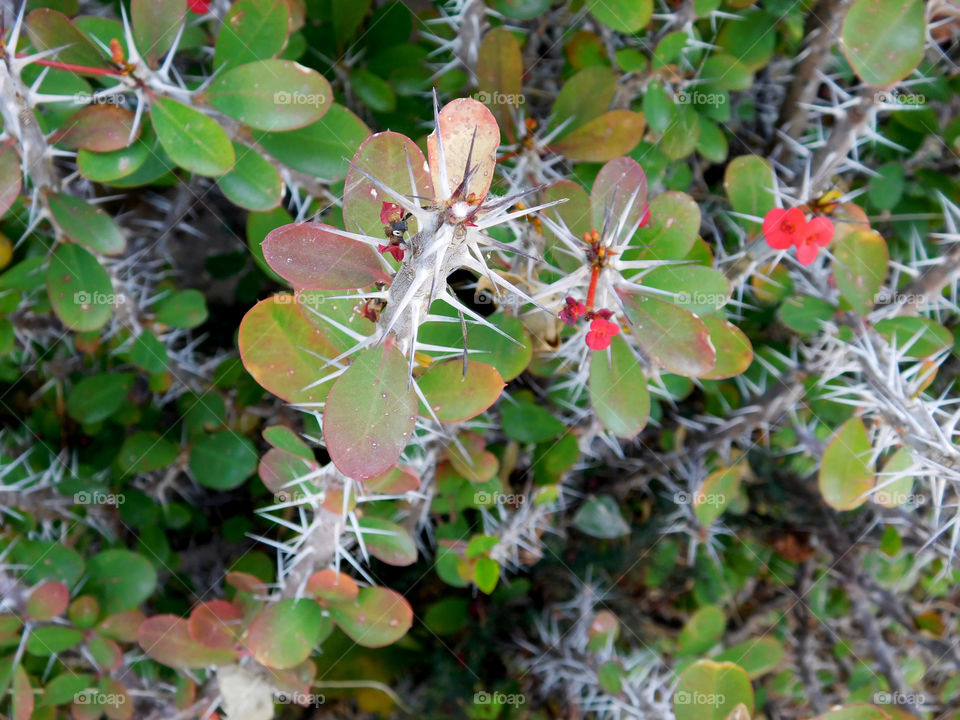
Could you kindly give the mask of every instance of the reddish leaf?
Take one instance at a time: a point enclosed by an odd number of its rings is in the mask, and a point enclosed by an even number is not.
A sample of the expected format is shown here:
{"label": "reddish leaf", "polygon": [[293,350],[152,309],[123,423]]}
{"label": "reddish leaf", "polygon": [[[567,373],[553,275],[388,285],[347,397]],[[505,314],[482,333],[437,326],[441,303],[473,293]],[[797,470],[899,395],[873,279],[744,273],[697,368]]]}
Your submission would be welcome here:
{"label": "reddish leaf", "polygon": [[400,466],[396,466],[383,474],[366,480],[365,484],[367,489],[372,493],[385,494],[401,494],[415,490],[420,487],[421,480],[414,470]]}
{"label": "reddish leaf", "polygon": [[[500,143],[500,132],[495,118],[488,108],[478,101],[470,98],[459,98],[445,105],[439,114],[439,126],[427,138],[429,163],[433,185],[438,198],[447,197],[457,189],[464,177],[467,159],[472,147],[471,166],[477,168],[464,190],[467,196],[473,194],[478,201],[486,196],[493,178],[496,162],[496,153]],[[438,131],[443,142],[444,159],[448,182],[448,188],[440,188],[440,164],[437,137]]]}
{"label": "reddish leaf", "polygon": [[[363,170],[394,190],[408,196],[414,195],[429,198],[433,198],[433,188],[429,173],[429,168],[419,147],[404,135],[388,131],[369,136],[358,148],[348,172],[343,195],[343,214],[345,226],[350,232],[360,232],[377,237],[383,237],[383,224],[380,217],[383,202],[397,202],[395,198],[386,195],[358,170]],[[416,232],[416,225],[412,219],[409,227],[411,236]],[[414,198],[417,203],[424,201]]]}
{"label": "reddish leaf", "polygon": [[716,351],[716,363],[714,368],[709,372],[701,377],[705,379],[716,380],[733,377],[742,373],[748,368],[753,359],[753,348],[747,336],[737,327],[725,319],[715,316],[705,316],[700,319],[706,326],[710,333],[710,340]]}
{"label": "reddish leaf", "polygon": [[634,334],[644,352],[668,372],[689,377],[701,377],[713,370],[716,362],[716,354],[706,325],[695,315],[671,303],[647,296],[623,294],[624,307]]}
{"label": "reddish leaf", "polygon": [[286,492],[292,498],[298,491],[297,485],[290,484],[304,476],[317,470],[319,466],[315,461],[306,459],[285,450],[277,448],[272,448],[261,458],[258,469],[259,476],[267,488],[274,493],[281,493]]}
{"label": "reddish leaf", "polygon": [[577,162],[604,162],[630,152],[636,147],[643,135],[645,120],[642,114],[626,110],[612,110],[592,120],[583,126],[566,135],[548,148],[553,152],[564,156],[568,159]]}
{"label": "reddish leaf", "polygon": [[262,244],[264,258],[272,269],[299,289],[316,290],[336,290],[364,288],[378,281],[389,282],[391,278],[385,271],[374,249],[361,242],[329,232],[330,226],[317,223],[295,223],[278,228],[269,233]]}
{"label": "reddish leaf", "polygon": [[33,688],[30,683],[29,678],[22,666],[18,664],[13,672],[11,696],[11,720],[30,720],[34,710],[35,701]]}
{"label": "reddish leaf", "polygon": [[505,129],[511,140],[515,139],[513,129],[513,116],[523,102],[522,90],[523,59],[520,45],[513,33],[504,26],[491,29],[484,37],[480,45],[476,66],[478,92],[476,97],[490,108],[500,126]]}
{"label": "reddish leaf", "polygon": [[351,577],[331,569],[324,569],[312,574],[307,583],[306,590],[320,600],[329,603],[350,603],[356,600],[359,589],[356,583]]}
{"label": "reddish leaf", "polygon": [[417,398],[412,387],[408,388],[408,372],[406,359],[395,346],[384,345],[366,350],[358,355],[345,373],[338,379],[328,394],[323,419],[323,433],[331,459],[338,469],[348,477],[363,480],[382,474],[395,464],[413,433],[416,418]]}
{"label": "reddish leaf", "polygon": [[237,653],[231,650],[208,648],[195,641],[190,635],[187,621],[174,615],[159,615],[146,620],[140,627],[138,633],[138,641],[144,652],[156,661],[175,669],[199,668],[231,662],[236,659]]}
{"label": "reddish leaf", "polygon": [[38,8],[27,15],[25,22],[27,32],[32,43],[37,51],[56,50],[51,57],[61,62],[82,66],[102,68],[111,68],[111,63],[90,39],[73,24],[67,16],[58,11],[47,8]]}
{"label": "reddish leaf", "polygon": [[0,149],[0,217],[6,213],[19,195],[22,187],[22,181],[20,159],[15,146],[11,141],[7,141]]}
{"label": "reddish leaf", "polygon": [[317,644],[329,634],[332,624],[329,618],[325,616],[319,604],[311,599],[286,599],[265,607],[248,629],[247,643],[258,662],[271,668],[284,669],[295,667],[304,661]]}
{"label": "reddish leaf", "polygon": [[27,603],[26,609],[29,616],[34,619],[44,621],[50,620],[63,614],[67,608],[69,601],[69,589],[64,583],[57,581],[49,581],[34,588]]}
{"label": "reddish leaf", "polygon": [[323,358],[333,358],[338,354],[319,330],[311,325],[301,314],[289,295],[279,295],[260,302],[248,311],[241,322],[238,340],[243,364],[259,384],[282,399],[296,403],[317,403],[323,400],[329,388],[329,383],[308,387],[329,372],[323,366]]}
{"label": "reddish leaf", "polygon": [[416,562],[418,553],[413,539],[405,528],[391,521],[371,516],[365,516],[359,520],[359,532],[367,548],[372,555],[387,564],[401,567],[411,565]]}
{"label": "reddish leaf", "polygon": [[645,173],[639,164],[631,158],[619,157],[606,163],[601,169],[594,181],[591,193],[591,217],[594,229],[602,232],[608,217],[611,226],[608,235],[612,235],[625,212],[626,216],[622,237],[630,238],[637,227],[647,207],[647,181]]}
{"label": "reddish leaf", "polygon": [[462,422],[478,415],[488,409],[499,397],[505,384],[498,371],[490,365],[478,362],[470,362],[464,375],[462,362],[458,360],[448,360],[434,365],[416,381],[427,400],[433,414],[424,408],[421,412],[422,416],[429,418],[434,415],[442,422]]}
{"label": "reddish leaf", "polygon": [[191,636],[198,643],[209,648],[225,650],[233,648],[237,640],[243,615],[242,611],[235,604],[222,600],[214,600],[203,603],[193,609],[188,622],[188,629]]}
{"label": "reddish leaf", "polygon": [[261,594],[266,592],[267,588],[263,581],[250,574],[236,571],[227,573],[225,579],[228,584],[243,592],[254,594]]}
{"label": "reddish leaf", "polygon": [[93,657],[98,667],[102,670],[109,672],[119,668],[122,663],[123,657],[123,653],[118,643],[111,639],[94,634],[88,634],[87,645],[87,649],[91,657]]}
{"label": "reddish leaf", "polygon": [[145,621],[146,617],[142,611],[134,609],[111,614],[98,625],[98,632],[106,637],[125,643],[131,643],[137,640],[140,625]]}
{"label": "reddish leaf", "polygon": [[412,609],[404,597],[393,591],[382,587],[367,587],[361,589],[356,602],[331,608],[331,615],[344,632],[360,645],[372,648],[387,646],[404,636],[412,624],[413,614]]}
{"label": "reddish leaf", "polygon": [[139,137],[141,125],[131,137],[131,131],[134,126],[134,113],[128,109],[108,104],[96,104],[82,108],[65,121],[62,127],[54,137],[55,141],[69,147],[99,152],[107,152],[119,150],[128,146]]}

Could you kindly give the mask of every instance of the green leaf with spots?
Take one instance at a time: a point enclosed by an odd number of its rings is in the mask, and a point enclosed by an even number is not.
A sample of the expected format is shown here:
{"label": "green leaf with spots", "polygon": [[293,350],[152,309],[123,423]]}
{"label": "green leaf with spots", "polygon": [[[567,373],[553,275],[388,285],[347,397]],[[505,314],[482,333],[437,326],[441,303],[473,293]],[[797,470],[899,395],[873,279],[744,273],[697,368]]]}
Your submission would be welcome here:
{"label": "green leaf with spots", "polygon": [[232,5],[225,16],[215,43],[214,60],[214,68],[224,65],[231,68],[273,57],[281,51],[286,43],[289,30],[290,5],[283,0],[241,0]]}
{"label": "green leaf with spots", "polygon": [[269,668],[278,669],[294,668],[308,658],[315,647],[329,635],[332,625],[329,617],[325,616],[319,603],[312,599],[299,599],[289,598],[266,606],[252,623],[247,632],[247,644],[257,661]]}
{"label": "green leaf with spots", "polygon": [[855,0],[845,16],[841,32],[841,48],[857,75],[867,84],[882,87],[891,85],[907,77],[920,63],[923,58],[927,32],[923,0]]}
{"label": "green leaf with spots", "polygon": [[122,232],[112,217],[102,209],[89,204],[83,199],[65,194],[52,194],[48,199],[51,214],[63,233],[75,242],[95,252],[107,255],[118,255],[126,249],[126,241]]}
{"label": "green leaf with spots", "polygon": [[405,635],[412,625],[413,615],[412,608],[405,598],[392,590],[381,587],[366,587],[360,589],[356,601],[335,605],[330,608],[331,616],[340,628],[357,643],[365,647],[376,648],[391,644]]}
{"label": "green leaf with spots", "polygon": [[110,277],[95,257],[80,246],[70,243],[62,243],[52,255],[47,271],[47,289],[51,304],[58,317],[70,329],[82,332],[98,330],[108,323],[113,311],[114,294]]}
{"label": "green leaf with spots", "polygon": [[155,98],[151,103],[151,120],[161,144],[171,160],[182,168],[200,175],[218,177],[228,172],[233,168],[236,159],[232,143],[224,130],[217,122],[198,110],[168,98]]}

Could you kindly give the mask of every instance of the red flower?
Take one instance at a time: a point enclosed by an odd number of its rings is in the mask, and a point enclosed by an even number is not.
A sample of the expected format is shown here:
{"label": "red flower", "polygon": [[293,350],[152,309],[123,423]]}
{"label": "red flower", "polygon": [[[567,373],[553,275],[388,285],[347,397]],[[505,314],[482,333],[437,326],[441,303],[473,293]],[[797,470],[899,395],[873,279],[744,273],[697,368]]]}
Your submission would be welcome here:
{"label": "red flower", "polygon": [[378,252],[381,254],[388,253],[392,254],[396,261],[402,262],[404,257],[404,248],[399,245],[388,245],[378,244]]}
{"label": "red flower", "polygon": [[610,321],[601,317],[595,317],[591,322],[590,329],[586,336],[586,344],[592,350],[596,351],[608,348],[613,337],[620,333],[620,328],[618,324]]}
{"label": "red flower", "polygon": [[191,12],[198,14],[205,14],[209,11],[209,7],[211,3],[211,0],[188,0],[188,7]]}
{"label": "red flower", "polygon": [[402,208],[397,204],[390,202],[383,202],[380,214],[380,220],[383,225],[388,225],[392,222],[399,221],[402,217]]}
{"label": "red flower", "polygon": [[575,300],[571,297],[566,297],[566,306],[559,314],[560,319],[569,326],[574,326],[578,318],[587,313],[587,308],[585,304]]}
{"label": "red flower", "polygon": [[773,208],[765,216],[762,228],[766,241],[771,248],[781,250],[786,249],[795,244],[802,235],[807,223],[802,210],[798,208],[792,208],[788,210],[781,208]]}
{"label": "red flower", "polygon": [[807,223],[803,233],[797,240],[797,260],[801,265],[808,266],[814,262],[821,247],[825,247],[831,240],[835,231],[833,223],[826,217],[818,216],[813,218]]}
{"label": "red flower", "polygon": [[644,205],[644,211],[640,219],[638,224],[638,228],[642,228],[646,226],[649,222],[651,217],[649,205]]}

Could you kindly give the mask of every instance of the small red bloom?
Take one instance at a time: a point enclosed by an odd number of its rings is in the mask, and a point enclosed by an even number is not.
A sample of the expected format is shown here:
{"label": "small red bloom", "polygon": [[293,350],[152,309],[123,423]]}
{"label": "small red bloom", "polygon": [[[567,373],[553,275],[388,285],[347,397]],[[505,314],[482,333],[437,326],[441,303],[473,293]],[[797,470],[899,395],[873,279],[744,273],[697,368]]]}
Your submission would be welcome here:
{"label": "small red bloom", "polygon": [[587,313],[587,308],[585,304],[575,300],[571,297],[566,297],[566,306],[559,314],[560,319],[569,326],[573,327],[579,318]]}
{"label": "small red bloom", "polygon": [[212,0],[188,0],[188,7],[191,12],[198,14],[206,14],[208,11]]}
{"label": "small red bloom", "polygon": [[388,225],[392,222],[398,221],[403,217],[402,208],[397,204],[390,202],[383,202],[380,214],[380,220],[383,225]]}
{"label": "small red bloom", "polygon": [[781,250],[786,249],[794,245],[801,236],[807,224],[803,211],[799,208],[792,208],[788,210],[781,208],[773,208],[765,216],[762,228],[766,241],[771,248]]}
{"label": "small red bloom", "polygon": [[801,237],[797,241],[797,260],[801,265],[808,266],[814,262],[821,247],[825,247],[831,240],[835,231],[833,223],[827,217],[817,216],[808,222]]}
{"label": "small red bloom", "polygon": [[586,336],[586,344],[592,350],[596,351],[608,348],[613,337],[620,333],[620,328],[618,324],[598,316],[591,321],[590,330]]}
{"label": "small red bloom", "polygon": [[643,213],[638,224],[638,228],[642,228],[646,226],[649,222],[651,217],[649,205],[645,205]]}
{"label": "small red bloom", "polygon": [[390,245],[378,244],[378,252],[381,254],[388,253],[392,254],[395,260],[399,262],[403,261],[405,249],[399,245]]}

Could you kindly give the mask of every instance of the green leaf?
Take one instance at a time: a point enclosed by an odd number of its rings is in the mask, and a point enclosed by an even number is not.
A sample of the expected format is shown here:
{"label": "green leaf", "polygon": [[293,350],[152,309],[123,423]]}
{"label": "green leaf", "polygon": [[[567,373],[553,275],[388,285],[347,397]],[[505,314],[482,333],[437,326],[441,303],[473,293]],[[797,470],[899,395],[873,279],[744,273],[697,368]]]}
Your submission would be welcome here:
{"label": "green leaf", "polygon": [[779,664],[784,656],[784,649],[782,644],[773,637],[764,636],[751,639],[729,648],[715,656],[713,660],[717,662],[732,662],[741,667],[751,679],[756,679],[774,670]]}
{"label": "green leaf", "polygon": [[254,138],[272,156],[291,168],[315,177],[333,181],[346,177],[350,163],[343,158],[351,158],[359,146],[371,133],[360,119],[344,107],[334,103],[320,120],[301,129],[282,133],[254,133]]}
{"label": "green leaf", "polygon": [[766,65],[773,54],[778,33],[769,31],[778,18],[765,11],[738,12],[736,17],[725,22],[716,39],[716,44],[738,60],[751,72],[756,72]]}
{"label": "green leaf", "polygon": [[726,618],[723,611],[719,607],[712,605],[707,605],[697,610],[686,622],[678,637],[678,656],[703,654],[719,642],[726,628]]}
{"label": "green leaf", "polygon": [[224,65],[232,68],[276,56],[283,48],[288,36],[290,11],[287,3],[283,0],[241,0],[232,5],[225,16],[215,43],[214,68]]}
{"label": "green leaf", "polygon": [[699,75],[703,82],[722,89],[742,91],[750,88],[753,81],[753,76],[749,69],[733,56],[723,52],[714,52],[703,63]]}
{"label": "green leaf", "polygon": [[870,179],[868,197],[873,206],[880,210],[891,210],[899,203],[904,191],[905,179],[904,167],[899,163],[887,163],[876,168],[877,175]]}
{"label": "green leaf", "polygon": [[139,51],[151,67],[155,67],[158,61],[172,46],[187,13],[187,0],[131,0],[130,9],[134,40]]}
{"label": "green leaf", "polygon": [[734,377],[745,372],[752,362],[754,357],[753,349],[747,336],[737,327],[723,318],[711,315],[700,318],[708,330],[711,343],[716,353],[716,363],[711,371],[701,376],[703,379],[716,380]]}
{"label": "green leaf", "polygon": [[878,232],[871,230],[848,233],[839,239],[833,246],[833,275],[840,293],[850,304],[856,312],[862,316],[868,314],[875,304],[877,293],[883,285],[889,262],[889,253],[886,242]]}
{"label": "green leaf", "polygon": [[314,460],[314,454],[310,447],[291,429],[284,425],[274,425],[263,430],[262,435],[264,439],[274,447],[285,451],[310,461]]}
{"label": "green leaf", "polygon": [[363,543],[373,556],[386,563],[393,566],[409,566],[417,561],[417,548],[408,530],[396,523],[380,518],[372,516],[365,516],[359,519],[357,532]]}
{"label": "green leaf", "polygon": [[691,104],[686,103],[677,105],[675,114],[669,126],[664,130],[659,147],[662,153],[671,160],[680,160],[691,154],[694,150],[700,134],[700,122],[697,112]]}
{"label": "green leaf", "polygon": [[[732,207],[735,212],[762,218],[774,207],[775,200],[772,189],[774,184],[772,170],[768,161],[756,155],[744,155],[733,159],[728,165],[724,177],[724,188]],[[752,232],[760,231],[760,221],[739,219]]]}
{"label": "green leaf", "polygon": [[789,328],[803,335],[811,335],[820,331],[824,323],[832,318],[836,309],[827,301],[821,298],[806,295],[789,297],[781,306],[779,312],[781,321]]}
{"label": "green leaf", "polygon": [[619,437],[628,439],[634,437],[645,427],[649,417],[650,401],[646,378],[643,369],[622,337],[615,336],[608,351],[594,352],[590,364],[589,389],[592,407],[605,428]]}
{"label": "green leaf", "polygon": [[588,498],[578,510],[573,519],[574,526],[584,533],[593,537],[604,539],[611,539],[629,535],[630,527],[623,517],[615,499],[608,495],[600,495]]}
{"label": "green leaf", "polygon": [[231,431],[226,431],[205,436],[196,441],[190,451],[189,466],[192,476],[202,486],[219,490],[228,490],[239,486],[256,471],[259,457],[255,447],[248,439]]}
{"label": "green leaf", "polygon": [[105,419],[114,413],[123,403],[132,386],[135,377],[134,373],[102,373],[85,377],[75,384],[67,396],[67,412],[73,418],[82,424],[92,424]]}
{"label": "green leaf", "polygon": [[740,489],[742,471],[740,467],[735,466],[717,470],[709,474],[693,498],[693,511],[702,527],[706,527],[712,524],[724,511],[729,504],[733,501]]}
{"label": "green leaf", "polygon": [[523,104],[522,87],[523,62],[520,44],[512,32],[505,27],[495,27],[485,34],[479,48],[476,66],[477,84],[477,99],[485,103],[494,115],[502,129],[513,137],[513,113]]}
{"label": "green leaf", "polygon": [[50,657],[66,651],[83,641],[83,633],[75,628],[55,625],[48,625],[34,629],[27,639],[26,649],[29,654],[39,657]]}
{"label": "green leaf", "polygon": [[616,77],[610,68],[602,66],[591,66],[575,74],[563,85],[554,102],[547,131],[552,131],[565,122],[562,134],[568,134],[606,112],[610,107],[616,93]]}
{"label": "green leaf", "polygon": [[713,311],[724,305],[730,297],[730,285],[725,276],[717,270],[699,265],[686,264],[658,267],[643,275],[641,282],[643,286],[673,294],[666,298],[672,303],[693,313],[702,315]]}
{"label": "green leaf", "polygon": [[442,422],[462,422],[478,415],[488,409],[499,397],[505,384],[498,371],[493,367],[484,363],[469,361],[465,373],[461,360],[449,360],[431,366],[424,375],[417,379],[417,384],[423,394],[432,413],[425,408],[421,409],[421,415],[429,418],[434,416]]}
{"label": "green leaf", "polygon": [[247,631],[247,644],[257,661],[270,668],[279,669],[294,668],[308,658],[312,651],[330,632],[332,624],[316,600],[290,598],[268,605],[256,618]]}
{"label": "green leaf", "polygon": [[51,304],[58,317],[70,329],[83,332],[98,330],[108,322],[112,314],[115,296],[109,276],[94,256],[78,245],[63,242],[54,253],[47,270],[47,289]]}
{"label": "green leaf", "polygon": [[20,578],[29,585],[37,584],[45,580],[58,580],[72,587],[77,582],[83,573],[85,566],[82,556],[75,550],[53,541],[33,540],[22,538],[12,545],[11,554],[13,561],[26,568]]}
{"label": "green leaf", "polygon": [[179,446],[155,432],[138,432],[126,438],[117,456],[116,463],[121,472],[126,475],[135,475],[142,474],[167,467],[175,461],[179,454]]}
{"label": "green leaf", "polygon": [[0,217],[6,214],[19,195],[22,187],[20,159],[14,142],[5,142],[0,147]]}
{"label": "green leaf", "polygon": [[349,73],[349,82],[358,99],[373,111],[381,113],[390,113],[396,110],[397,99],[394,90],[386,81],[368,70],[361,68],[357,68]]}
{"label": "green leaf", "polygon": [[497,561],[489,557],[481,557],[476,560],[474,567],[474,581],[480,591],[488,595],[492,593],[498,583],[500,575],[500,566]]}
{"label": "green leaf", "polygon": [[653,10],[653,0],[587,0],[586,4],[589,8],[591,13],[597,20],[615,31],[623,33],[634,33],[645,28],[651,19]]}
{"label": "green leaf", "polygon": [[907,358],[927,358],[950,349],[954,343],[953,337],[948,329],[928,318],[913,316],[897,316],[883,319],[874,324],[873,329]]}
{"label": "green leaf", "polygon": [[549,147],[551,151],[564,156],[569,160],[576,162],[604,162],[631,152],[643,137],[644,118],[642,114],[626,110],[613,110],[591,120],[565,135]]}
{"label": "green leaf", "polygon": [[856,703],[833,709],[810,720],[892,720],[890,715],[885,710],[875,706],[861,703]]}
{"label": "green leaf", "polygon": [[163,373],[168,367],[168,356],[166,346],[148,329],[144,329],[136,338],[130,350],[130,359],[133,364],[147,372],[152,374]]}
{"label": "green leaf", "polygon": [[279,295],[260,302],[248,311],[241,322],[238,342],[243,364],[258,383],[272,393],[289,402],[300,403],[318,403],[323,401],[330,387],[330,382],[311,387],[314,382],[323,377],[323,358],[331,359],[339,354],[319,330],[310,324],[292,301],[292,296]]}
{"label": "green leaf", "polygon": [[60,12],[47,8],[39,8],[26,15],[25,28],[32,44],[37,51],[56,50],[48,59],[54,59],[60,62],[81,66],[100,68],[109,68],[111,63],[91,40],[73,24],[67,16]]}
{"label": "green leaf", "polygon": [[837,431],[823,453],[818,481],[821,494],[828,505],[837,510],[852,510],[864,504],[868,499],[867,495],[874,486],[875,480],[872,464],[872,449],[866,427],[861,419],[854,417],[849,420]]}
{"label": "green leaf", "polygon": [[687,194],[675,191],[667,191],[650,200],[650,220],[647,226],[638,230],[635,234],[631,244],[641,250],[628,250],[624,259],[665,260],[679,260],[684,258],[693,246],[698,236],[701,220],[701,214],[698,204]]}
{"label": "green leaf", "polygon": [[112,217],[100,208],[89,204],[81,198],[65,194],[51,194],[48,198],[51,214],[63,233],[75,242],[93,251],[106,255],[118,255],[126,250],[126,241],[122,232]]}
{"label": "green leaf", "polygon": [[920,63],[923,58],[926,39],[926,26],[924,4],[921,0],[856,0],[847,12],[841,31],[841,48],[857,75],[867,84],[881,87],[891,85],[907,77]]}
{"label": "green leaf", "polygon": [[643,108],[646,120],[652,130],[663,133],[670,125],[676,112],[676,107],[661,83],[653,80],[648,86],[644,95]]}
{"label": "green leaf", "polygon": [[382,474],[397,462],[402,451],[412,437],[416,419],[417,397],[412,387],[408,387],[407,361],[395,346],[382,345],[365,350],[356,356],[347,371],[336,380],[327,397],[323,418],[323,432],[329,454],[336,467],[348,477],[363,480]]}
{"label": "green leaf", "polygon": [[331,616],[340,628],[356,642],[364,647],[375,648],[386,646],[403,637],[412,625],[413,616],[412,609],[406,599],[394,591],[381,587],[366,587],[360,589],[357,600],[352,603],[332,606],[330,610]]}
{"label": "green leaf", "polygon": [[156,142],[155,134],[151,131],[141,133],[141,137],[128,146],[111,152],[94,152],[87,150],[80,150],[77,155],[77,165],[80,172],[87,179],[95,182],[108,183],[130,176],[145,164]]}
{"label": "green leaf", "polygon": [[319,120],[332,104],[333,94],[329,82],[316,71],[289,60],[268,59],[235,67],[221,74],[202,95],[203,99],[221,112],[254,129],[266,131],[288,131],[304,127]]}
{"label": "green leaf", "polygon": [[233,143],[236,160],[233,170],[218,178],[217,183],[226,197],[238,206],[251,211],[266,211],[277,207],[282,201],[284,184],[276,168],[257,151],[237,143]]}
{"label": "green leaf", "polygon": [[201,291],[190,289],[173,292],[158,300],[153,307],[154,317],[157,322],[174,328],[189,329],[199,326],[206,321],[208,314],[205,299]]}
{"label": "green leaf", "polygon": [[754,706],[754,695],[750,680],[745,671],[735,664],[728,662],[719,663],[709,660],[700,660],[684,670],[677,685],[673,700],[674,710],[677,720],[725,720],[741,702],[752,713]]}
{"label": "green leaf", "polygon": [[155,131],[163,147],[173,162],[191,172],[201,175],[215,177],[225,174],[233,168],[236,159],[232,143],[223,129],[217,122],[195,109],[171,99],[157,97],[151,103],[151,117]]}
{"label": "green leaf", "polygon": [[89,591],[96,596],[105,614],[111,614],[134,608],[144,601],[153,593],[157,583],[157,574],[152,564],[143,556],[125,549],[112,549],[99,552],[88,561],[87,566]]}
{"label": "green leaf", "polygon": [[511,439],[524,444],[542,442],[558,436],[566,430],[566,426],[556,418],[545,408],[537,405],[532,402],[521,399],[511,404],[504,403],[501,409],[501,422],[504,433]]}
{"label": "green leaf", "polygon": [[364,18],[368,14],[373,0],[353,0],[347,3],[339,2],[332,4],[332,18],[335,35],[341,44],[345,44],[354,37]]}
{"label": "green leaf", "polygon": [[643,351],[668,372],[687,377],[700,377],[714,370],[716,360],[716,352],[710,341],[709,331],[704,323],[695,315],[671,303],[648,296],[623,294],[624,306],[632,330]]}
{"label": "green leaf", "polygon": [[38,707],[63,705],[72,702],[77,694],[95,684],[95,679],[93,675],[88,673],[77,673],[68,669],[67,671],[53,678],[44,685],[42,697],[38,701]]}

